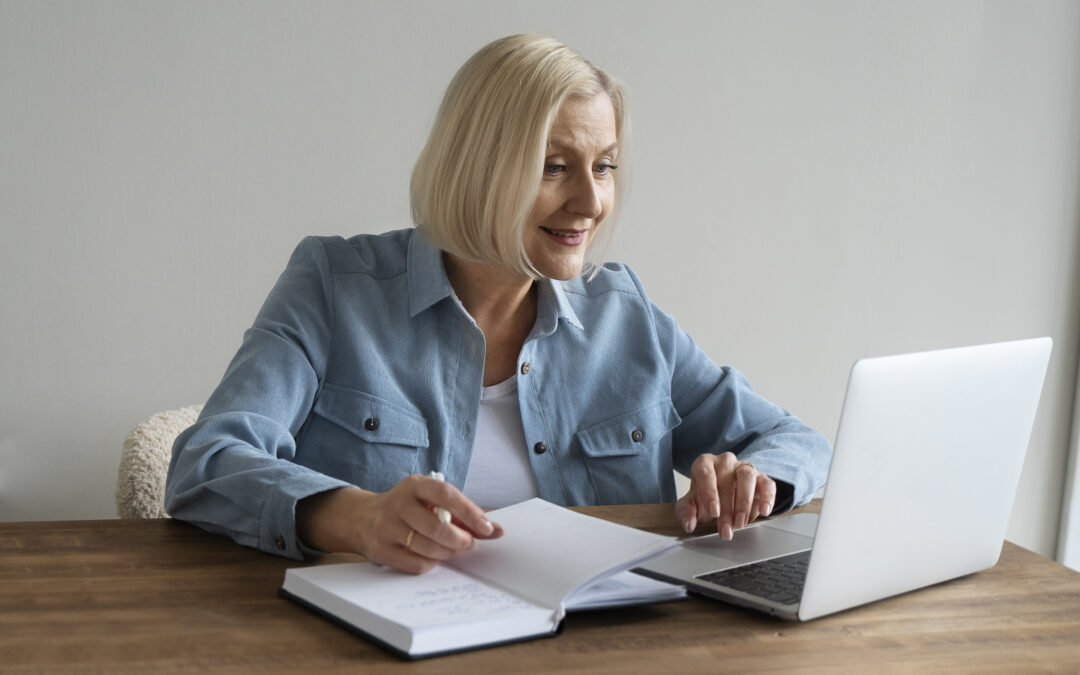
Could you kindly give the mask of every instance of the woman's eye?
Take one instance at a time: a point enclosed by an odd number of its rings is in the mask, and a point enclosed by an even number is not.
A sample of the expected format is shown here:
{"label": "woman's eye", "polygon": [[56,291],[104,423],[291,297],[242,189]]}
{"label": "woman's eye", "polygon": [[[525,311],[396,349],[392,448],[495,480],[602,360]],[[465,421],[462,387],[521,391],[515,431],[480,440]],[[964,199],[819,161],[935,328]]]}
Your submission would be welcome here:
{"label": "woman's eye", "polygon": [[619,166],[608,163],[601,163],[595,168],[595,172],[599,175],[603,176],[607,175],[616,170]]}
{"label": "woman's eye", "polygon": [[565,172],[566,168],[564,165],[556,164],[545,164],[544,171],[545,175],[552,176],[556,176],[561,174]]}

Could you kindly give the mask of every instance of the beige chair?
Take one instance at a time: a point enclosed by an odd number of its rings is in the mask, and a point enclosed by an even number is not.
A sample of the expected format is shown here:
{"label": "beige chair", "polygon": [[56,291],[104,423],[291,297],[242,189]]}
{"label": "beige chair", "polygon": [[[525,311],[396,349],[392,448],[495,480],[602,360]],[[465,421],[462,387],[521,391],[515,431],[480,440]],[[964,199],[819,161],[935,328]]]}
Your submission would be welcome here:
{"label": "beige chair", "polygon": [[202,409],[203,405],[192,405],[178,409],[157,413],[135,427],[124,441],[119,469],[116,496],[117,513],[122,518],[161,518],[168,517],[164,509],[165,482],[173,443],[179,434],[194,423]]}

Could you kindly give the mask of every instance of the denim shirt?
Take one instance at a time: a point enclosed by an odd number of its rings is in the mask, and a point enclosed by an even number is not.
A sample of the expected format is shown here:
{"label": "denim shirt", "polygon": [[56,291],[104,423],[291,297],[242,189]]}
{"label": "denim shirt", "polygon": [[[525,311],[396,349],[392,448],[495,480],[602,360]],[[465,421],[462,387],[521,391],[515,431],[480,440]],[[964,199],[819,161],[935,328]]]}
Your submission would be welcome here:
{"label": "denim shirt", "polygon": [[[165,508],[173,516],[265,551],[299,559],[305,551],[295,532],[295,504],[305,497],[347,485],[383,492],[410,474],[441,471],[457,488],[463,488],[474,443],[485,357],[485,337],[457,298],[445,274],[441,253],[416,229],[350,238],[306,238],[296,249],[197,422],[176,439],[168,474]],[[673,467],[686,475],[698,454],[731,451],[774,478],[792,484],[795,504],[805,502],[823,486],[831,451],[828,441],[789,413],[756,395],[740,372],[714,364],[672,318],[648,300],[636,275],[623,264],[606,264],[592,280],[539,281],[536,323],[521,349],[515,377],[529,460],[541,498],[562,505],[674,502]]]}

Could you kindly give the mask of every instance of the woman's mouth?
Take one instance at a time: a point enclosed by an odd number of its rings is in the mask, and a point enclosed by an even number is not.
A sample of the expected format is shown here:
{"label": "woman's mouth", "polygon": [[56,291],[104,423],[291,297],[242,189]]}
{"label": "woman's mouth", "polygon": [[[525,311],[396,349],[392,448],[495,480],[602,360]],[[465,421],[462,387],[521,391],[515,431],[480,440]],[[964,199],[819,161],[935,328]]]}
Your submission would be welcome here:
{"label": "woman's mouth", "polygon": [[540,227],[551,239],[562,245],[569,246],[577,246],[585,242],[586,236],[589,230],[558,230],[544,227]]}

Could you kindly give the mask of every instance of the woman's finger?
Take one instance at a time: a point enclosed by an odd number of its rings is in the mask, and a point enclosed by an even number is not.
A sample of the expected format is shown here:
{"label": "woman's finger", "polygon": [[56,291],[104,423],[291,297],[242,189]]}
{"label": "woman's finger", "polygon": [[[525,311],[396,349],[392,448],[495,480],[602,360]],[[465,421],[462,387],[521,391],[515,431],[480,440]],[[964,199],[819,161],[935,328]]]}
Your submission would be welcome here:
{"label": "woman's finger", "polygon": [[757,477],[758,473],[752,464],[748,462],[739,462],[734,469],[733,474],[734,493],[733,502],[733,528],[738,529],[746,526],[750,519],[750,513],[755,500]]}
{"label": "woman's finger", "polygon": [[703,454],[696,459],[691,468],[691,482],[690,491],[693,496],[693,502],[696,507],[696,522],[704,522],[719,517],[721,510],[721,497],[717,488],[717,471],[716,467],[718,456],[707,454]]}
{"label": "woman's finger", "polygon": [[[481,509],[452,484],[425,476],[417,475],[409,478],[414,480],[417,497],[432,509],[445,508],[451,513],[452,523],[456,522],[457,529],[467,531],[470,536],[476,536],[488,539],[498,538],[503,532],[502,528],[489,520],[485,512]],[[450,546],[454,537],[436,537],[442,543]]]}
{"label": "woman's finger", "polygon": [[411,550],[407,550],[404,546],[399,545],[392,550],[387,552],[381,559],[369,558],[374,562],[391,567],[399,571],[415,574],[420,574],[428,571],[438,565],[439,561],[419,554]]}
{"label": "woman's finger", "polygon": [[776,483],[768,476],[759,472],[757,479],[757,496],[756,503],[761,515],[766,517],[770,515],[774,506],[776,497]]}
{"label": "woman's finger", "polygon": [[403,547],[410,552],[429,559],[439,561],[447,560],[459,550],[465,550],[473,547],[473,542],[470,538],[466,549],[458,549],[446,547],[438,541],[427,536],[416,530],[410,530],[410,534],[407,534]]}
{"label": "woman's finger", "polygon": [[694,502],[693,493],[692,489],[675,503],[675,516],[677,521],[686,533],[691,533],[696,529],[697,523],[697,506]]}
{"label": "woman's finger", "polygon": [[717,525],[717,530],[721,537],[726,540],[732,539],[734,531],[734,502],[736,489],[734,469],[736,462],[729,458],[722,458],[723,463],[721,469],[717,474],[717,485],[721,510]]}
{"label": "woman's finger", "polygon": [[[423,476],[415,475],[401,482],[400,498],[393,500],[391,508],[397,508],[396,514],[407,531],[411,530],[420,535],[421,546],[412,545],[409,550],[439,560],[444,560],[457,551],[470,549],[473,545],[473,534],[466,529],[453,523],[442,523],[436,512],[437,506],[452,502],[455,494],[463,497],[458,490],[451,485]],[[398,532],[389,533],[390,538],[400,537]]]}

